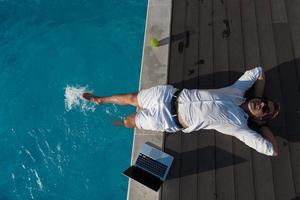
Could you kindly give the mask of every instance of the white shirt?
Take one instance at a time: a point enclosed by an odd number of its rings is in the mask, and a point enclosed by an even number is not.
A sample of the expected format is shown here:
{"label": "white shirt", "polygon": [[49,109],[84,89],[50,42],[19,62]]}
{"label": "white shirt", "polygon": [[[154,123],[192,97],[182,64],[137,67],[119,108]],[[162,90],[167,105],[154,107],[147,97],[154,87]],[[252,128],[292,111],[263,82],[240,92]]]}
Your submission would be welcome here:
{"label": "white shirt", "polygon": [[219,89],[205,90],[197,90],[199,89],[192,90],[184,89],[180,94],[178,98],[178,113],[188,127],[181,131],[188,133],[202,129],[213,129],[224,134],[236,137],[247,145],[261,153],[268,155],[273,155],[273,148],[272,143],[265,139],[259,134],[247,126],[248,116],[240,106],[245,101],[244,94],[256,81],[262,73],[262,67],[258,67],[247,71],[231,86]]}

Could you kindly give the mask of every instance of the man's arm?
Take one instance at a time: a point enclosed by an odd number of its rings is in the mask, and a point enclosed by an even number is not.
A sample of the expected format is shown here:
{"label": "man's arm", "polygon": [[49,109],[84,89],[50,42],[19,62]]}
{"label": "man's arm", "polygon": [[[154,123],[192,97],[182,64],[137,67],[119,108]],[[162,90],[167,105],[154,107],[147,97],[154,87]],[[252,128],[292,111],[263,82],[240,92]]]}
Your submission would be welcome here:
{"label": "man's arm", "polygon": [[260,130],[263,135],[266,139],[272,143],[273,147],[273,156],[278,156],[279,151],[277,142],[272,132],[267,126],[264,126],[260,128]]}
{"label": "man's arm", "polygon": [[[227,135],[231,135],[235,137],[244,143],[248,146],[254,149],[258,152],[269,156],[275,156],[274,152],[275,152],[273,145],[273,141],[270,140],[266,137],[264,137],[260,134],[253,130],[248,127],[242,127],[235,125],[225,125],[223,124],[218,127],[214,128],[218,131]],[[277,155],[278,153],[277,148],[276,150]]]}
{"label": "man's arm", "polygon": [[261,79],[263,81],[260,83],[258,83],[258,96],[260,92],[259,91],[262,87],[262,91],[263,93],[264,83],[264,79],[263,70],[261,66],[246,71],[232,86],[232,87],[239,89],[241,92],[243,96],[245,92],[256,83],[258,79]]}
{"label": "man's arm", "polygon": [[265,74],[262,70],[262,74],[260,75],[255,83],[254,88],[254,93],[255,97],[262,97],[264,92],[265,82]]}

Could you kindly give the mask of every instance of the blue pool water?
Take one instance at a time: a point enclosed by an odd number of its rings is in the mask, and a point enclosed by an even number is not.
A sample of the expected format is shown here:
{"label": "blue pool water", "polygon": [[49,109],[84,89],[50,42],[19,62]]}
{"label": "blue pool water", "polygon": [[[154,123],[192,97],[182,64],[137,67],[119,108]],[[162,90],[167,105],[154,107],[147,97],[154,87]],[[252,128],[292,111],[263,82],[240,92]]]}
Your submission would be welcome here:
{"label": "blue pool water", "polygon": [[130,160],[133,130],[112,126],[112,119],[120,119],[134,111],[134,108],[111,105],[98,107],[94,112],[90,111],[83,112],[77,108],[67,111],[65,107],[64,94],[66,86],[86,86],[99,95],[109,95],[115,93],[137,91],[147,2],[142,0],[7,0],[0,0],[0,85],[1,89],[0,122],[0,199],[11,200],[24,200],[28,199],[49,200],[103,200],[107,199],[114,200],[125,199],[127,192],[127,178],[120,173],[129,165]]}

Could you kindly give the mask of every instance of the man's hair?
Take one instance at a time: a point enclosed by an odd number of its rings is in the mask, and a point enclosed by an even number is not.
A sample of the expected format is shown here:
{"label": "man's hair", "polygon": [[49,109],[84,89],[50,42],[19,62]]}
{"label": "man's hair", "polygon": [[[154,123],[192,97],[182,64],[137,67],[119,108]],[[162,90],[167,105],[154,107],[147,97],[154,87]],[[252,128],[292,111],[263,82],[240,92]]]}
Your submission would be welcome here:
{"label": "man's hair", "polygon": [[262,99],[268,102],[269,101],[271,101],[273,103],[274,107],[274,111],[271,113],[269,113],[261,119],[261,121],[265,121],[266,122],[271,120],[277,117],[280,111],[280,104],[275,102],[272,100],[268,98],[262,97],[255,97],[261,99]]}

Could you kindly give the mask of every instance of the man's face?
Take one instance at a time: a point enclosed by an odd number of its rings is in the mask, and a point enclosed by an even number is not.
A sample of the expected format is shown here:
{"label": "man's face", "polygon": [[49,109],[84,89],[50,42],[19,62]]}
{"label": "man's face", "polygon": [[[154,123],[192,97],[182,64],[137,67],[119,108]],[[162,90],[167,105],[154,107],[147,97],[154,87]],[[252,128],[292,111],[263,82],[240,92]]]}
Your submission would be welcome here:
{"label": "man's face", "polygon": [[272,101],[265,100],[260,98],[255,98],[248,101],[248,108],[251,114],[255,117],[259,119],[262,118],[267,115],[274,112],[275,107]]}

